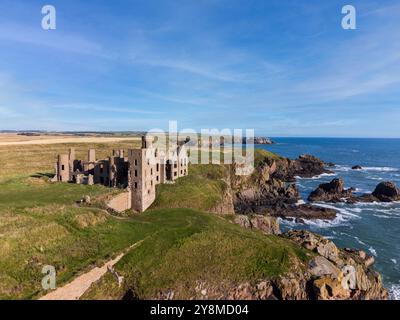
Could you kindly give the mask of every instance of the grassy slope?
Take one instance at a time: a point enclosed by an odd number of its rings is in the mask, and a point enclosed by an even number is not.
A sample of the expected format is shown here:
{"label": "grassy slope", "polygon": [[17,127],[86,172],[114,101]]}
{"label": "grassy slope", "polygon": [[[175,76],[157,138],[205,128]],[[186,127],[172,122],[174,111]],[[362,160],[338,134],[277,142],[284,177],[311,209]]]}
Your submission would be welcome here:
{"label": "grassy slope", "polygon": [[76,207],[74,201],[87,194],[94,196],[104,195],[108,193],[108,189],[98,186],[89,187],[66,184],[51,184],[47,183],[31,185],[25,179],[18,182],[8,183],[0,183],[0,298],[28,298],[40,291],[41,271],[42,266],[47,264],[54,265],[58,271],[58,284],[63,283],[77,272],[98,260],[103,259],[128,246],[139,237],[141,230],[146,230],[146,226],[142,228],[138,226],[132,227],[110,217],[100,209],[94,208]]}
{"label": "grassy slope", "polygon": [[151,207],[151,209],[162,208],[190,208],[205,211],[212,209],[221,199],[224,191],[226,187],[226,183],[222,180],[227,174],[227,170],[224,166],[208,165],[191,165],[189,169],[189,175],[179,179],[173,184],[163,184],[157,186],[157,196],[156,200]]}
{"label": "grassy slope", "polygon": [[215,215],[195,211],[187,209],[164,209],[150,212],[134,219],[154,223],[161,225],[156,233],[146,238],[141,245],[131,251],[117,264],[116,269],[118,273],[124,276],[127,282],[124,288],[118,288],[116,281],[111,275],[107,275],[99,282],[93,285],[89,291],[85,293],[83,299],[121,299],[127,290],[132,289],[139,298],[155,298],[160,291],[175,290],[175,299],[185,299],[195,296],[195,288],[199,280],[210,285],[225,286],[229,287],[246,281],[255,282],[265,278],[270,279],[288,271],[308,259],[306,251],[277,236],[267,236],[259,232],[251,231],[230,223],[226,220]]}
{"label": "grassy slope", "polygon": [[[173,185],[165,184],[157,186],[157,196],[156,200],[151,207],[151,209],[166,208],[189,208],[204,211],[208,211],[215,207],[217,203],[221,201],[227,186],[225,181],[228,176],[228,167],[220,165],[191,165],[189,168],[189,176],[178,179]],[[259,165],[265,158],[277,160],[282,158],[275,154],[265,150],[255,149],[255,166]]]}
{"label": "grassy slope", "polygon": [[81,186],[69,184],[51,184],[42,179],[28,177],[41,172],[52,172],[57,153],[66,152],[69,147],[76,147],[77,157],[84,157],[88,148],[96,148],[99,159],[113,152],[112,149],[131,147],[135,142],[116,142],[104,144],[80,144],[30,145],[0,147],[0,211],[0,298],[28,298],[40,292],[41,271],[42,265],[49,264],[56,266],[58,273],[57,282],[61,284],[72,277],[75,273],[86,268],[91,264],[105,258],[128,246],[140,236],[140,231],[109,217],[98,208],[76,208],[75,202],[85,195],[100,198],[110,194],[110,190],[100,186]]}
{"label": "grassy slope", "polygon": [[[174,185],[160,186],[159,195],[152,211],[124,220],[111,217],[104,212],[95,200],[91,207],[78,207],[74,203],[84,195],[91,195],[92,199],[100,199],[110,194],[110,190],[101,186],[87,186],[67,184],[49,183],[42,179],[29,178],[29,174],[51,171],[55,153],[68,149],[68,145],[52,145],[42,150],[40,146],[9,147],[8,153],[14,156],[7,165],[8,171],[2,170],[0,176],[0,298],[34,298],[41,295],[42,265],[55,265],[57,272],[57,286],[62,285],[79,273],[110,258],[137,241],[144,238],[144,242],[121,260],[117,267],[141,297],[153,297],[160,289],[177,288],[182,298],[192,295],[193,285],[198,278],[211,282],[232,283],[274,276],[287,270],[293,265],[292,261],[306,259],[304,252],[283,239],[240,228],[221,218],[214,215],[186,209],[160,209],[164,207],[190,207],[206,211],[220,199],[225,183],[220,180],[226,173],[225,168],[218,166],[200,166],[191,168],[191,174]],[[121,297],[122,292],[117,287],[113,278],[108,275],[86,295],[93,298]],[[75,145],[81,157],[89,145]],[[117,143],[104,146],[106,150],[121,147],[126,144]],[[31,162],[21,160],[25,152],[30,153]],[[2,159],[6,156],[0,152]]]}

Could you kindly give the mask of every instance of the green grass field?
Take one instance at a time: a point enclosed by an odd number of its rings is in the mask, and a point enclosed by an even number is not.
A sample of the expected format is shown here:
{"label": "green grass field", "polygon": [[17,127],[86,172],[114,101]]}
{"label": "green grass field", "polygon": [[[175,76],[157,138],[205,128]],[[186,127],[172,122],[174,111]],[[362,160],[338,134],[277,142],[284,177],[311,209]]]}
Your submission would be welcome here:
{"label": "green grass field", "polygon": [[306,252],[285,239],[275,236],[267,236],[261,233],[242,228],[229,222],[225,219],[212,214],[185,209],[163,209],[146,213],[139,217],[135,217],[134,221],[147,222],[159,225],[157,232],[152,234],[145,239],[142,244],[123,257],[116,267],[117,272],[125,277],[126,281],[124,288],[117,288],[116,281],[112,276],[107,276],[97,283],[84,295],[83,299],[121,299],[126,292],[130,290],[135,293],[135,297],[141,299],[155,298],[160,291],[172,290],[176,292],[175,299],[187,299],[196,295],[195,288],[199,280],[210,285],[225,286],[237,285],[246,281],[254,283],[263,279],[271,279],[301,265],[309,258]]}
{"label": "green grass field", "polygon": [[180,178],[173,185],[165,184],[161,184],[157,186],[157,197],[154,203],[152,204],[151,209],[166,208],[190,208],[204,211],[208,211],[214,207],[218,202],[222,200],[223,192],[227,186],[223,179],[227,174],[227,168],[221,165],[190,165],[188,176]]}
{"label": "green grass field", "polygon": [[[275,236],[268,236],[236,226],[227,219],[208,213],[200,212],[210,210],[220,199],[225,186],[226,167],[211,165],[192,166],[188,177],[180,179],[176,184],[159,186],[157,199],[149,212],[124,218],[112,217],[103,210],[105,199],[117,191],[101,186],[89,186],[48,182],[47,175],[38,175],[37,172],[51,172],[56,153],[67,150],[69,145],[46,145],[46,151],[34,146],[9,147],[8,153],[16,156],[1,173],[0,186],[0,299],[35,299],[46,293],[41,289],[42,269],[43,265],[54,265],[57,271],[57,285],[61,286],[79,274],[115,256],[139,240],[144,240],[139,246],[133,249],[116,265],[117,270],[127,279],[124,288],[118,288],[115,279],[108,274],[85,294],[84,298],[121,298],[130,289],[140,298],[156,297],[158,292],[172,288],[180,293],[175,298],[191,297],[197,280],[225,285],[274,277],[302,264],[308,257],[304,251],[285,239]],[[99,155],[105,155],[113,149],[129,145],[125,142],[112,145],[102,146],[75,145],[80,157],[90,147],[103,148]],[[78,206],[75,202],[88,194],[92,200],[90,205]],[[29,153],[33,162],[22,161],[25,152]]]}
{"label": "green grass field", "polygon": [[112,149],[122,149],[126,150],[129,148],[139,147],[140,142],[136,140],[125,141],[110,143],[79,143],[23,145],[4,146],[0,146],[0,181],[17,176],[24,176],[37,173],[48,173],[54,172],[54,165],[57,159],[57,155],[63,153],[68,153],[69,148],[73,147],[76,151],[76,155],[77,159],[87,159],[87,153],[88,149],[92,148],[96,149],[96,158],[102,159],[112,154]]}

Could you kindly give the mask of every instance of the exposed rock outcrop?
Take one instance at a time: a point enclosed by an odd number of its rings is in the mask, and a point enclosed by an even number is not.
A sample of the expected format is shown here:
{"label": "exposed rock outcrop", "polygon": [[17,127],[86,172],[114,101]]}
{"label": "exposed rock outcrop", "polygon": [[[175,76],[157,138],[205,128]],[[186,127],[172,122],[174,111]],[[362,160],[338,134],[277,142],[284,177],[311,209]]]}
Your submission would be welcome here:
{"label": "exposed rock outcrop", "polygon": [[325,168],[329,165],[326,164],[320,159],[311,155],[304,154],[306,155],[301,155],[298,159],[292,160],[288,159],[284,159],[278,162],[278,169],[275,175],[275,177],[283,181],[290,181],[292,182],[296,180],[296,176],[304,178],[309,178],[320,175],[325,173],[330,174],[334,172]]}
{"label": "exposed rock outcrop", "polygon": [[333,209],[314,206],[307,204],[303,204],[299,205],[292,205],[279,208],[275,208],[267,213],[272,216],[280,217],[289,220],[293,220],[293,219],[297,222],[303,222],[302,219],[314,219],[329,220],[333,220],[337,216],[337,212]]}
{"label": "exposed rock outcrop", "polygon": [[[383,286],[380,275],[371,269],[366,262],[369,258],[363,251],[348,249],[341,250],[331,241],[320,236],[307,231],[290,231],[282,235],[298,245],[314,252],[314,255],[305,266],[295,268],[290,272],[271,279],[261,279],[254,283],[247,282],[236,284],[211,284],[204,282],[199,282],[195,289],[193,299],[266,300],[276,299],[283,300],[336,300],[340,299],[359,300],[368,299],[383,300],[388,298],[388,292]],[[161,294],[158,298],[169,299],[174,297],[174,293],[169,291]]]}
{"label": "exposed rock outcrop", "polygon": [[344,198],[348,198],[353,196],[352,192],[356,190],[354,188],[346,189],[344,187],[344,183],[343,179],[334,179],[328,183],[320,184],[318,188],[311,193],[308,198],[309,201],[313,201],[336,202],[341,202]]}
{"label": "exposed rock outcrop", "polygon": [[379,183],[371,195],[383,202],[387,202],[396,201],[400,200],[400,190],[395,184],[395,183],[389,181],[387,182],[383,182]]}
{"label": "exposed rock outcrop", "polygon": [[371,194],[366,194],[359,196],[354,195],[355,188],[344,189],[344,183],[342,179],[335,179],[331,181],[331,182],[319,185],[317,189],[312,192],[308,198],[309,201],[340,202],[354,203],[359,202],[387,202],[400,201],[400,190],[394,183],[390,181],[384,182],[379,183]]}
{"label": "exposed rock outcrop", "polygon": [[233,204],[235,212],[241,214],[261,214],[288,219],[294,219],[300,222],[304,219],[319,219],[330,220],[336,218],[336,210],[318,207],[307,204],[297,205],[300,197],[296,184],[287,181],[295,180],[295,175],[313,175],[328,172],[324,167],[324,162],[317,158],[309,155],[304,155],[295,160],[266,158],[259,163],[251,176],[239,176],[235,174],[236,166],[232,165],[231,180],[231,186],[233,194]]}
{"label": "exposed rock outcrop", "polygon": [[[273,292],[274,288],[272,282],[268,280],[263,280],[255,284],[250,284],[249,282],[245,282],[237,284],[211,284],[204,281],[198,281],[198,282],[194,289],[195,292],[191,299],[202,300],[241,300],[277,300]],[[175,291],[168,290],[164,292],[160,292],[156,299],[163,300],[172,300],[175,296]]]}
{"label": "exposed rock outcrop", "polygon": [[324,300],[347,299],[374,299],[379,300],[388,298],[388,292],[384,287],[380,275],[369,267],[373,261],[362,251],[348,249],[342,250],[338,249],[333,242],[323,237],[307,231],[292,230],[283,235],[299,245],[318,254],[315,258],[310,261],[307,272],[305,276],[310,275],[308,281],[311,285],[313,291],[308,293],[312,298]]}
{"label": "exposed rock outcrop", "polygon": [[[198,279],[189,299],[213,299],[246,300],[333,300],[343,299],[354,300],[361,300],[365,299],[382,300],[388,298],[388,292],[383,286],[380,275],[370,268],[370,257],[363,251],[348,249],[340,249],[331,241],[319,235],[306,231],[296,231],[292,230],[281,236],[310,251],[304,252],[308,257],[303,263],[299,261],[295,262],[289,271],[278,276],[260,279],[252,281],[234,283],[218,282],[211,283]],[[179,296],[179,292],[173,291],[178,289],[169,289],[159,293],[156,299],[173,299]],[[249,229],[252,223],[248,216],[238,216],[239,223]]]}
{"label": "exposed rock outcrop", "polygon": [[213,213],[216,213],[221,215],[230,214],[234,214],[235,210],[233,204],[233,199],[232,190],[230,184],[227,184],[223,195],[221,201],[217,203],[217,205],[210,210],[209,211]]}
{"label": "exposed rock outcrop", "polygon": [[356,165],[352,167],[352,170],[362,170],[363,169],[360,165]]}
{"label": "exposed rock outcrop", "polygon": [[256,229],[260,230],[266,234],[274,234],[276,235],[281,234],[279,223],[277,218],[268,216],[260,215],[254,215],[250,216],[246,215],[236,215],[234,219],[234,223],[238,224],[242,227],[252,229]]}

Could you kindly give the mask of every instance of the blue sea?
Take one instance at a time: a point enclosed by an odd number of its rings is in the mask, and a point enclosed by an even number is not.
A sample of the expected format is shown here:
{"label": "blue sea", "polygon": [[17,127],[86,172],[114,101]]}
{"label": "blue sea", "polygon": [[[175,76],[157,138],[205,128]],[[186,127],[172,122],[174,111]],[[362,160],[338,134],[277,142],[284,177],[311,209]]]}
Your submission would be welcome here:
{"label": "blue sea", "polygon": [[[258,145],[254,147],[268,150],[289,158],[296,158],[301,154],[309,153],[316,156],[327,162],[335,162],[334,174],[330,175],[325,174],[311,179],[297,179],[297,184],[303,199],[306,200],[310,192],[322,183],[330,181],[337,176],[344,179],[346,187],[355,187],[358,194],[372,192],[377,184],[383,181],[393,181],[400,187],[400,139],[372,139],[328,138],[272,138],[277,143],[273,145]],[[375,257],[375,269],[382,274],[385,285],[390,291],[391,299],[400,299],[400,203],[386,203],[342,204],[330,204],[320,203],[321,206],[336,208],[339,212],[338,217],[333,221],[306,221],[306,225],[282,221],[282,230],[291,228],[306,229],[323,235],[335,242],[340,247],[349,247],[363,250]],[[364,170],[351,170],[353,165],[361,165]]]}

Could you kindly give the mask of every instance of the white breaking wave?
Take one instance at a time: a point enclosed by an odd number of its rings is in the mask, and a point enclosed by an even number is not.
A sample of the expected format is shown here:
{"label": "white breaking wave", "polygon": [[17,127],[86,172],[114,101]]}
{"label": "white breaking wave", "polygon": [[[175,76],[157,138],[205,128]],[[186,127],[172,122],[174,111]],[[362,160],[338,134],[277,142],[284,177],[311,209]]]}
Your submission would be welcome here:
{"label": "white breaking wave", "polygon": [[400,169],[399,168],[389,167],[362,167],[362,169],[358,170],[353,170],[352,167],[343,165],[335,165],[334,169],[335,168],[338,171],[348,171],[361,172],[365,171],[382,172],[396,172],[400,171]]}
{"label": "white breaking wave", "polygon": [[336,166],[334,168],[338,171],[348,171],[352,170],[351,167],[347,166],[339,165],[334,165]]}
{"label": "white breaking wave", "polygon": [[373,255],[376,257],[377,257],[377,253],[375,249],[371,246],[371,247],[368,248],[368,249],[371,253]]}
{"label": "white breaking wave", "polygon": [[322,174],[314,176],[310,178],[306,178],[298,176],[296,176],[294,177],[298,180],[314,180],[321,179],[323,177],[335,176],[338,174],[334,173],[322,173]]}
{"label": "white breaking wave", "polygon": [[380,218],[389,219],[393,217],[386,215],[374,214],[372,215],[378,218]]}
{"label": "white breaking wave", "polygon": [[387,172],[396,172],[400,170],[398,168],[390,167],[362,167],[364,168],[360,171],[370,171]]}
{"label": "white breaking wave", "polygon": [[360,218],[360,216],[352,212],[360,213],[362,210],[359,208],[342,208],[334,206],[329,204],[323,203],[315,203],[315,205],[320,207],[337,210],[340,213],[337,215],[342,215],[346,217]]}
{"label": "white breaking wave", "polygon": [[372,191],[374,190],[369,190],[361,188],[359,188],[357,187],[355,191],[355,192],[363,194],[370,193],[374,192]]}
{"label": "white breaking wave", "polygon": [[[361,218],[350,211],[357,212],[361,212],[361,209],[357,208],[340,208],[330,205],[323,203],[315,203],[315,205],[320,207],[333,209],[337,210],[337,214],[336,218],[332,220],[314,219],[302,219],[303,223],[311,227],[318,228],[322,228],[333,227],[341,225],[345,225],[350,219],[355,218]],[[292,227],[300,225],[294,221],[282,219],[279,218],[281,223]]]}
{"label": "white breaking wave", "polygon": [[389,289],[389,295],[390,299],[395,300],[400,300],[400,284],[393,284]]}
{"label": "white breaking wave", "polygon": [[397,264],[397,260],[395,259],[391,259],[391,261],[395,264]]}
{"label": "white breaking wave", "polygon": [[382,177],[368,176],[365,178],[373,180],[379,180],[380,181],[384,179]]}
{"label": "white breaking wave", "polygon": [[345,235],[351,238],[353,238],[360,244],[364,246],[367,246],[367,244],[361,240],[356,236],[351,235],[346,233],[342,233],[340,234]]}

